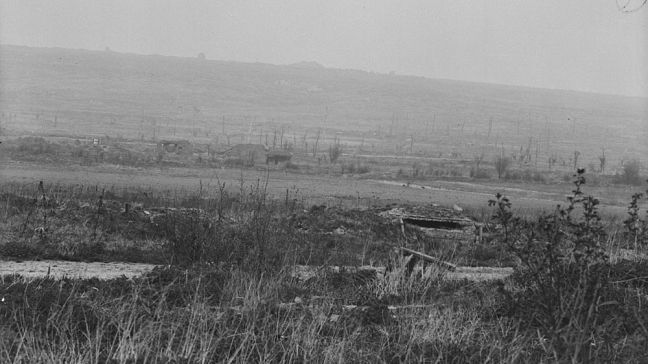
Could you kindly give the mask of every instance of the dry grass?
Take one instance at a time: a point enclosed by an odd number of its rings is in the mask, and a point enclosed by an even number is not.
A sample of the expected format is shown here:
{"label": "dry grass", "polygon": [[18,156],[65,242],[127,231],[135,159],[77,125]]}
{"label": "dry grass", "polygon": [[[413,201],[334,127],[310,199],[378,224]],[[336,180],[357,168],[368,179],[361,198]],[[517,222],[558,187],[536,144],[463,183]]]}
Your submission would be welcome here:
{"label": "dry grass", "polygon": [[[251,185],[240,184],[238,192],[205,191],[174,197],[153,191],[103,191],[99,188],[61,186],[46,189],[46,200],[33,202],[38,187],[5,186],[0,221],[15,239],[11,249],[24,249],[25,258],[69,248],[69,257],[79,258],[85,247],[102,247],[103,255],[88,257],[127,256],[136,261],[148,261],[154,251],[173,265],[155,269],[141,277],[104,280],[5,276],[0,279],[0,362],[85,363],[234,362],[431,362],[454,363],[515,362],[553,362],[584,358],[597,362],[642,361],[648,323],[645,312],[648,269],[643,261],[622,260],[621,254],[632,248],[622,233],[608,234],[605,247],[615,255],[607,277],[605,295],[593,306],[602,311],[587,329],[571,321],[553,336],[534,323],[533,315],[548,315],[538,306],[519,307],[529,287],[505,276],[511,268],[462,268],[452,274],[437,267],[417,267],[407,276],[405,263],[386,246],[402,238],[398,227],[378,219],[376,212],[317,207],[308,209],[294,199],[270,200],[263,180]],[[125,213],[117,208],[125,202],[142,205],[138,213],[161,211],[157,226],[144,222],[136,230],[149,236],[132,236],[128,226],[138,221],[135,214],[126,222],[117,217]],[[391,268],[386,270],[320,269],[296,277],[293,266],[304,263],[314,265],[359,266],[367,263]],[[577,303],[587,299],[577,291],[564,295],[563,312],[580,313]],[[441,249],[438,255],[454,261],[477,257],[475,251],[456,249],[451,252]],[[427,236],[408,231],[408,235],[423,247]],[[81,245],[55,237],[76,236]],[[475,274],[492,278],[484,281],[466,279]],[[43,233],[32,233],[39,226],[45,226]],[[83,233],[95,240],[81,241]],[[101,205],[96,196],[103,192]],[[497,246],[497,240],[484,243]]]}

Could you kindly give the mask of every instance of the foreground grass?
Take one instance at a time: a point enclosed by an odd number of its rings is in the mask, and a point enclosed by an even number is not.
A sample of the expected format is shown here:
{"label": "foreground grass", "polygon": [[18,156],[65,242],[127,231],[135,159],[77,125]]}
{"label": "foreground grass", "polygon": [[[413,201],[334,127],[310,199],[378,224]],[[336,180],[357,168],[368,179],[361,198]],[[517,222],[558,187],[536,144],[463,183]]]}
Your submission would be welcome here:
{"label": "foreground grass", "polygon": [[[449,362],[499,362],[542,355],[534,338],[520,335],[514,321],[506,318],[488,318],[486,314],[494,308],[492,299],[484,306],[470,302],[495,288],[492,284],[477,285],[467,282],[444,282],[439,276],[429,275],[416,283],[391,276],[366,281],[352,274],[324,274],[302,283],[282,272],[270,276],[249,274],[240,270],[209,269],[185,271],[174,269],[158,270],[141,279],[60,281],[48,279],[26,280],[14,276],[3,278],[0,291],[4,300],[0,310],[3,334],[0,343],[0,361],[5,362],[221,362],[394,362],[427,360]],[[417,307],[395,311],[388,309],[387,302],[408,301],[408,297],[417,296],[409,304],[439,304],[435,307]],[[460,294],[463,298],[444,304],[449,294]],[[348,304],[366,305],[361,308],[348,308]]]}
{"label": "foreground grass", "polygon": [[94,185],[33,185],[6,184],[0,185],[0,241],[0,257],[23,260],[32,259],[57,259],[83,261],[110,261],[190,265],[198,261],[209,263],[223,262],[244,264],[252,258],[262,258],[267,264],[278,265],[290,256],[291,263],[341,265],[386,264],[392,246],[409,243],[415,248],[461,265],[496,266],[511,264],[502,248],[488,241],[478,244],[471,241],[432,238],[415,229],[407,229],[405,238],[397,221],[381,218],[378,213],[391,207],[360,209],[304,205],[297,191],[287,190],[283,200],[268,200],[263,182],[252,185],[240,184],[233,193],[231,186],[183,192],[147,189],[119,189]]}
{"label": "foreground grass", "polygon": [[[219,267],[195,267],[189,270],[174,268],[158,269],[139,279],[83,280],[24,279],[18,276],[4,276],[0,282],[0,331],[0,362],[58,363],[253,362],[411,362],[483,363],[488,362],[544,362],[570,359],[569,355],[559,356],[551,341],[514,314],[508,303],[508,294],[501,282],[446,281],[442,272],[432,269],[408,278],[403,273],[404,266],[398,265],[393,271],[383,276],[347,272],[335,273],[324,271],[305,281],[294,278],[286,269],[269,275]],[[646,324],[646,314],[636,310],[637,317],[613,317],[627,325],[634,321],[635,330],[596,332],[595,344],[584,348],[595,362],[643,361],[646,337],[640,326]],[[619,295],[625,306],[640,310],[635,298]],[[612,329],[610,319],[601,326]],[[646,292],[645,287],[634,292]]]}
{"label": "foreground grass", "polygon": [[[646,223],[638,213],[637,197],[631,205],[628,234],[609,234],[598,216],[595,199],[583,197],[579,187],[585,182],[580,175],[569,207],[531,221],[513,217],[508,200],[498,194],[487,241],[470,247],[441,244],[413,231],[400,232],[400,225],[377,219],[375,211],[355,211],[301,206],[287,193],[284,201],[268,201],[263,183],[241,188],[237,195],[200,193],[173,200],[141,190],[133,194],[70,187],[35,191],[4,191],[1,223],[7,229],[0,246],[3,257],[13,253],[25,259],[58,254],[63,258],[95,260],[125,256],[134,261],[161,261],[168,264],[138,279],[27,279],[17,276],[0,277],[0,362],[59,363],[256,362],[441,362],[448,363],[525,362],[646,362],[645,346],[648,342],[648,265],[642,260],[609,259],[607,250],[632,248],[637,255],[645,243]],[[394,255],[389,246],[395,242],[410,245],[456,263],[485,262],[517,264],[515,274],[503,281],[475,282],[449,279],[440,268],[417,266],[412,274],[406,274],[407,261]],[[295,275],[294,264],[354,266],[373,262],[388,267],[385,273],[348,269],[320,269],[308,277]]]}

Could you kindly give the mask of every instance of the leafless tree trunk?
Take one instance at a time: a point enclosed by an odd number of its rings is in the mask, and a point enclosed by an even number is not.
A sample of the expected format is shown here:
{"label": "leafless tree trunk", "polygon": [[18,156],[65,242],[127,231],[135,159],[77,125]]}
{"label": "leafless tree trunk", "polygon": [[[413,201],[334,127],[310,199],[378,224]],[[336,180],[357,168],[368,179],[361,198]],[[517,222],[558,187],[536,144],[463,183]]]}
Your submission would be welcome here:
{"label": "leafless tree trunk", "polygon": [[321,131],[319,128],[316,134],[316,137],[313,148],[313,156],[316,157],[318,152],[318,145],[320,137]]}

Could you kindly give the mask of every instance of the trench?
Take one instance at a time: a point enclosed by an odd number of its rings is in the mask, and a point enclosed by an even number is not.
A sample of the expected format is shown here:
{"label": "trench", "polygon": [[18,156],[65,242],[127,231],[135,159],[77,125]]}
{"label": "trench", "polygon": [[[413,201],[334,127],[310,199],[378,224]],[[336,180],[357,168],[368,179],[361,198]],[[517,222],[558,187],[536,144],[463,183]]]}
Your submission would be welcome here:
{"label": "trench", "polygon": [[463,230],[464,226],[458,222],[443,220],[424,219],[408,218],[403,218],[403,222],[407,224],[417,226],[423,228],[428,228],[450,230]]}

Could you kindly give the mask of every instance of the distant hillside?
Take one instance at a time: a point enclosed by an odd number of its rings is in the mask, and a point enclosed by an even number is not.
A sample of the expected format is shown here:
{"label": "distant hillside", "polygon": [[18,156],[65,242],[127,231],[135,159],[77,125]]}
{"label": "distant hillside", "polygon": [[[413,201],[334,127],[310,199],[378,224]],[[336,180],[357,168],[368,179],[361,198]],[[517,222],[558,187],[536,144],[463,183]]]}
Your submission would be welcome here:
{"label": "distant hillside", "polygon": [[290,64],[290,66],[300,68],[320,69],[326,68],[325,67],[317,62],[313,61],[302,61],[304,62],[293,63],[295,64]]}
{"label": "distant hillside", "polygon": [[120,123],[141,123],[152,118],[159,124],[198,123],[217,132],[223,122],[242,133],[249,133],[250,128],[270,128],[274,125],[284,125],[294,133],[313,132],[318,128],[347,131],[359,136],[420,136],[424,129],[431,142],[445,135],[466,137],[467,144],[504,142],[512,148],[527,144],[530,138],[547,143],[547,150],[558,144],[566,151],[574,148],[568,144],[587,138],[597,141],[586,147],[594,154],[602,146],[617,154],[648,155],[648,99],[421,78],[325,68],[314,61],[283,66],[255,63],[226,62],[188,58],[134,55],[111,52],[0,46],[0,108],[3,113],[41,114],[61,121],[59,128],[68,120],[95,132],[113,134]]}

